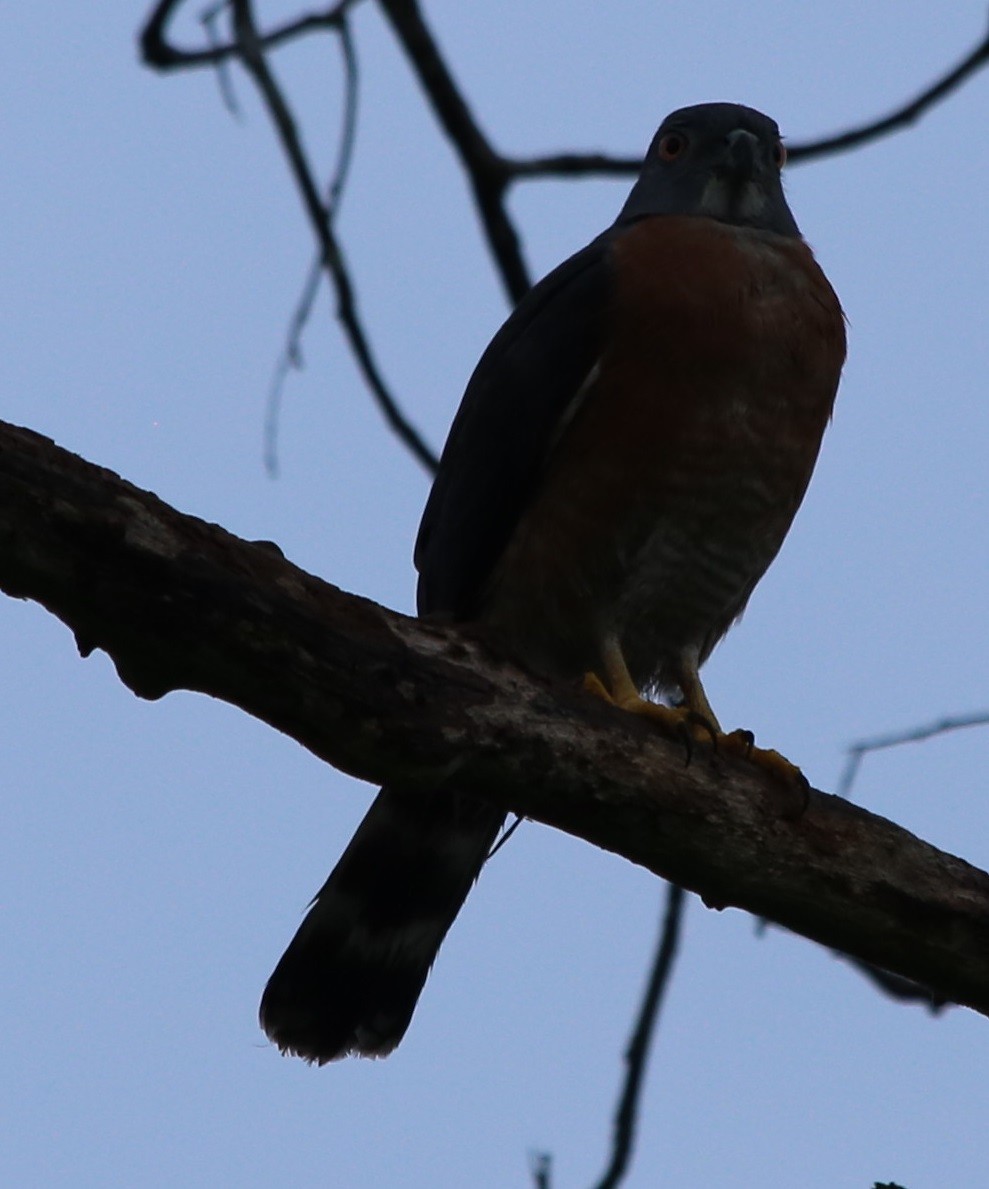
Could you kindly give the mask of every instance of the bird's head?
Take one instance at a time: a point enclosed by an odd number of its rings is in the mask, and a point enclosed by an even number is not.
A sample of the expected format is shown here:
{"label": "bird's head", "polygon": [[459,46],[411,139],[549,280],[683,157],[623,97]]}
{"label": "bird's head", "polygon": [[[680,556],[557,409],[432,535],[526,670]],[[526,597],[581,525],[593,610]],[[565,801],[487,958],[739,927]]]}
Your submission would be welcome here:
{"label": "bird's head", "polygon": [[786,154],[776,122],[758,111],[738,104],[713,103],[687,107],[671,113],[663,122],[649,147],[638,179],[616,222],[620,224],[657,214],[706,216],[723,222],[777,232],[784,235],[800,236],[783,191],[781,173]]}

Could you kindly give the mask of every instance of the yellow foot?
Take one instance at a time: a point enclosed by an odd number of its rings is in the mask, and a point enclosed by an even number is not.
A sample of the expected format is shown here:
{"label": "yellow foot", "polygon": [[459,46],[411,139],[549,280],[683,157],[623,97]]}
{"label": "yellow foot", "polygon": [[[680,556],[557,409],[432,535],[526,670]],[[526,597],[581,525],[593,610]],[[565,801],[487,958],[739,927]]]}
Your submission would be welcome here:
{"label": "yellow foot", "polygon": [[687,747],[689,763],[694,741],[711,743],[716,747],[720,734],[717,724],[712,722],[703,714],[686,706],[671,708],[645,699],[630,685],[612,694],[595,673],[587,673],[583,680],[583,689],[624,710],[653,720],[670,733],[682,739]]}
{"label": "yellow foot", "polygon": [[773,777],[779,791],[774,800],[782,816],[789,818],[799,818],[807,808],[809,797],[809,782],[800,769],[780,753],[772,749],[762,749],[754,746],[754,737],[751,731],[736,730],[730,733],[721,735],[716,739],[716,747],[721,753],[740,757],[755,765]]}
{"label": "yellow foot", "polygon": [[707,715],[687,706],[672,708],[657,704],[641,697],[630,683],[622,683],[615,693],[610,692],[595,673],[587,673],[582,681],[585,690],[622,709],[651,719],[672,735],[683,741],[688,765],[693,757],[695,742],[710,744],[713,754],[732,756],[753,764],[772,777],[775,791],[772,802],[781,816],[788,819],[798,819],[807,808],[809,783],[799,768],[776,750],[756,748],[752,731],[737,730],[725,734]]}

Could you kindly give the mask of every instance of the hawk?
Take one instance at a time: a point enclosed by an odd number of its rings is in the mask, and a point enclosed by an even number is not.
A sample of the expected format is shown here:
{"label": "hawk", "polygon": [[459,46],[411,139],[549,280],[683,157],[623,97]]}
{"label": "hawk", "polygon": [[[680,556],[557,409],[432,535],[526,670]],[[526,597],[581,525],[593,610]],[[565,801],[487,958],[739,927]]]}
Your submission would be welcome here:
{"label": "hawk", "polygon": [[[786,154],[775,122],[751,108],[720,102],[684,108],[668,116],[653,139],[634,187],[613,225],[542,280],[525,296],[486,349],[471,378],[448,438],[422,521],[415,552],[420,615],[471,623],[527,669],[555,680],[590,683],[622,706],[642,710],[644,693],[663,694],[680,708],[653,710],[721,731],[700,682],[699,669],[738,616],[781,546],[809,482],[834,401],[845,354],[844,318],[837,298],[802,237],[784,196],[780,175]],[[387,1055],[404,1035],[437,951],[483,865],[503,822],[502,812],[463,791],[445,787],[428,796],[385,787],[379,794],[272,975],[261,1000],[260,1024],[281,1050],[320,1064],[349,1054]]]}

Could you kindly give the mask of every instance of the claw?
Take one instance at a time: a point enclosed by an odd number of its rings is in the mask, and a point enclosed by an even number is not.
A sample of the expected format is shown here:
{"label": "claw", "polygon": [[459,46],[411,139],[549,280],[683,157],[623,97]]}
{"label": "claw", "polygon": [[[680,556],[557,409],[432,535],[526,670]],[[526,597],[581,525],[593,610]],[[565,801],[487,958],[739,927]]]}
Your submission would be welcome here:
{"label": "claw", "polygon": [[723,737],[730,745],[727,750],[743,755],[745,759],[750,759],[755,748],[755,735],[751,730],[743,729],[736,729]]}
{"label": "claw", "polygon": [[795,820],[801,817],[809,804],[810,783],[801,770],[778,751],[755,747],[753,732],[746,730],[736,730],[720,738],[725,750],[769,773],[774,779],[773,801],[781,816],[788,820]]}
{"label": "claw", "polygon": [[780,816],[790,821],[801,817],[808,807],[810,785],[800,769],[775,750],[756,748],[753,731],[741,729],[723,733],[704,692],[697,671],[698,659],[695,654],[685,653],[678,679],[683,695],[683,704],[673,708],[649,701],[640,694],[629,672],[618,639],[608,636],[602,643],[602,654],[608,685],[595,673],[587,673],[582,681],[584,689],[620,708],[656,721],[666,732],[682,740],[686,752],[685,767],[691,764],[697,743],[710,744],[712,755],[727,754],[755,765],[773,777],[773,803]]}
{"label": "claw", "polygon": [[706,715],[687,706],[669,707],[645,699],[633,689],[623,688],[617,696],[608,690],[600,678],[594,673],[586,673],[582,682],[584,690],[628,712],[653,720],[667,733],[682,741],[685,751],[685,766],[689,766],[693,759],[696,745],[700,743],[709,744],[716,750],[720,736],[718,729]]}

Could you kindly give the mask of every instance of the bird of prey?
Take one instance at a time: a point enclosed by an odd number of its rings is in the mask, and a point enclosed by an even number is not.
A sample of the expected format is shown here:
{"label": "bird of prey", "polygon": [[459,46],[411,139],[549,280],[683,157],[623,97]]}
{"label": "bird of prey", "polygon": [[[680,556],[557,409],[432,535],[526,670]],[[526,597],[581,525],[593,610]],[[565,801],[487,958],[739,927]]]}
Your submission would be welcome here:
{"label": "bird of prey", "polygon": [[[721,731],[698,677],[701,666],[735,620],[780,548],[807,487],[831,413],[845,354],[844,320],[838,300],[799,231],[780,184],[785,152],[777,126],[765,115],[738,104],[720,103],[681,108],[663,120],[616,222],[529,291],[493,339],[475,368],[452,426],[421,524],[416,552],[419,615],[473,624],[531,672],[564,682],[586,681],[622,706],[702,723],[713,735]],[[260,1005],[261,1026],[280,1049],[319,1064],[350,1054],[384,1056],[401,1040],[440,945],[482,867],[503,822],[503,813],[464,790],[444,786],[428,796],[383,787],[272,975]],[[659,709],[642,694],[664,694],[675,706]]]}

